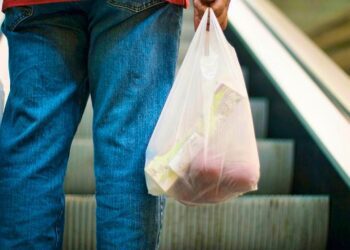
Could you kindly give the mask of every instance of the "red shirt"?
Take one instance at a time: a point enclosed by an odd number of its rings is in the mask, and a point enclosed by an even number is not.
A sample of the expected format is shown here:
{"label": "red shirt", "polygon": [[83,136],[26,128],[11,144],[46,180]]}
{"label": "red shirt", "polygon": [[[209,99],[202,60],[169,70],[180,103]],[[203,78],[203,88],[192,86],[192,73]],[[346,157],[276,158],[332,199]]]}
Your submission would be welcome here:
{"label": "red shirt", "polygon": [[[78,0],[4,0],[3,3],[2,10],[3,10],[10,7],[21,6],[30,5],[41,4],[54,3],[63,2],[67,2],[80,1]],[[170,3],[183,6],[184,8],[188,8],[189,4],[189,0],[165,0],[168,1]]]}

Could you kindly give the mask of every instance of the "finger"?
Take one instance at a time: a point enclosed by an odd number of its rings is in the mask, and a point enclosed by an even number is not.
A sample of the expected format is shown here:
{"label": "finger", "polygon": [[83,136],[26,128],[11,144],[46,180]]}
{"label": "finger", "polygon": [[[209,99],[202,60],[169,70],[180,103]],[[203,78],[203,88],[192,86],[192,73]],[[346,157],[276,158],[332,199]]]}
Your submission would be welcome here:
{"label": "finger", "polygon": [[207,8],[207,6],[203,5],[200,0],[194,0],[194,26],[195,30],[196,30],[202,18],[204,13]]}
{"label": "finger", "polygon": [[217,19],[222,29],[225,30],[227,28],[228,18],[227,13],[228,15],[228,10],[226,7],[223,12],[220,16],[217,17]]}
{"label": "finger", "polygon": [[197,18],[195,18],[194,21],[194,27],[195,31],[196,31],[200,23],[201,19]]}
{"label": "finger", "polygon": [[209,6],[217,0],[200,0],[203,5],[208,6]]}
{"label": "finger", "polygon": [[228,17],[226,14],[226,16],[223,23],[221,25],[220,23],[222,30],[225,30],[227,28],[228,22]]}
{"label": "finger", "polygon": [[227,1],[222,0],[220,1],[218,0],[216,1],[210,6],[213,10],[216,16],[216,17],[220,17],[224,12],[227,8]]}
{"label": "finger", "polygon": [[202,16],[207,8],[207,6],[203,4],[202,4],[201,0],[195,0],[193,1],[194,5],[194,10]]}
{"label": "finger", "polygon": [[201,15],[200,15],[198,10],[194,9],[194,27],[195,31],[196,31],[199,25],[201,19]]}

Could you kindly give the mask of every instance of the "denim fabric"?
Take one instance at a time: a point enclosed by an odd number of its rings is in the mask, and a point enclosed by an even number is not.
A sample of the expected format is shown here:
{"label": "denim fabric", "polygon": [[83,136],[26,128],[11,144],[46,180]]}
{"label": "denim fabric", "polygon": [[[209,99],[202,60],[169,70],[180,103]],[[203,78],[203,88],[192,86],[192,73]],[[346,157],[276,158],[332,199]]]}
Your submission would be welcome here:
{"label": "denim fabric", "polygon": [[11,88],[0,130],[0,249],[60,249],[62,245],[64,206],[63,183],[70,146],[90,93],[94,112],[93,123],[93,136],[95,155],[97,239],[97,249],[156,249],[159,239],[165,199],[148,195],[144,175],[145,149],[170,89],[174,78],[182,16],[182,7],[166,3],[162,0],[87,0],[81,2],[28,6],[6,9],[6,17],[2,29],[9,42],[9,61]]}

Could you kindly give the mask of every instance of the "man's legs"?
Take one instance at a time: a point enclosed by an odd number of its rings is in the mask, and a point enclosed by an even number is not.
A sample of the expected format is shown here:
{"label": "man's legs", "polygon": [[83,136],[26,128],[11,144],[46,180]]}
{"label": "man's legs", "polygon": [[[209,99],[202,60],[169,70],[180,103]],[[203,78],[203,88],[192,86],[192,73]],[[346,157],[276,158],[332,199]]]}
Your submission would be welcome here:
{"label": "man's legs", "polygon": [[[182,17],[182,7],[153,1],[156,5],[151,7],[148,5],[120,6],[117,0],[115,7],[112,0],[108,7],[98,3],[91,11],[91,44],[89,56],[89,75],[94,113],[93,131],[94,135],[97,214],[97,245],[99,249],[154,249],[157,245],[161,223],[161,212],[164,206],[164,200],[147,194],[144,173],[145,151],[149,140],[174,79],[175,69],[178,51],[180,30]],[[150,7],[142,11],[142,6]]]}
{"label": "man's legs", "polygon": [[86,62],[88,50],[87,19],[80,11],[69,9],[69,15],[63,15],[70,5],[63,4],[29,7],[22,7],[7,9],[6,18],[3,28],[9,42],[11,89],[0,129],[0,249],[61,249],[64,206],[63,181],[70,145],[85,106],[88,94]]}

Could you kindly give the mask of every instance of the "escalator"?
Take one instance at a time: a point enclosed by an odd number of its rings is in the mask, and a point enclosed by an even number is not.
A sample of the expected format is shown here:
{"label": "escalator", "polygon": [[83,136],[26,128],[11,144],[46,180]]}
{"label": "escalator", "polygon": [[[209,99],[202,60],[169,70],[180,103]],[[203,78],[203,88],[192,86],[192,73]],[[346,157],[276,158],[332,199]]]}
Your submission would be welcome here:
{"label": "escalator", "polygon": [[[261,164],[261,178],[258,191],[248,194],[224,204],[203,206],[194,208],[188,207],[167,198],[160,240],[160,249],[346,249],[349,245],[349,226],[343,221],[350,221],[349,215],[346,211],[350,209],[349,196],[350,198],[349,186],[345,177],[340,175],[325,152],[307,127],[298,110],[276,83],[266,65],[262,65],[257,55],[245,41],[233,19],[226,33],[227,38],[235,47],[244,70],[248,91],[251,97],[251,104]],[[73,144],[66,184],[67,198],[66,213],[66,225],[64,249],[93,249],[95,242],[94,221],[94,186],[92,170],[92,145],[90,124],[92,120],[91,103],[89,105]],[[184,19],[178,63],[180,66],[193,35],[192,11],[184,11]],[[85,176],[79,175],[83,170],[85,168]],[[294,56],[289,56],[291,60],[296,61]]]}
{"label": "escalator", "polygon": [[[333,86],[327,88],[327,81],[321,81],[318,73],[305,58],[299,58],[295,52],[269,24],[259,12],[265,10],[254,5],[254,1],[237,0],[231,4],[229,15],[230,24],[225,34],[230,43],[235,47],[243,70],[250,98],[261,167],[261,177],[258,190],[222,204],[196,207],[187,207],[169,198],[164,211],[160,242],[160,249],[164,250],[177,249],[334,249],[350,249],[350,142],[350,121],[346,99],[350,84],[341,93]],[[95,182],[93,170],[92,113],[90,100],[72,144],[65,182],[66,203],[64,240],[63,249],[96,249],[95,214]],[[178,63],[180,66],[193,35],[192,10],[185,10]],[[317,116],[320,112],[325,114],[330,119],[339,125],[322,128]],[[338,131],[328,131],[332,136],[332,142],[323,131],[337,127]],[[335,79],[347,79],[337,75],[339,71],[333,71]],[[301,97],[302,93],[308,93],[311,101]],[[269,58],[273,55],[277,57],[280,50],[282,54],[279,58]],[[289,84],[288,80],[294,80],[293,84]]]}

